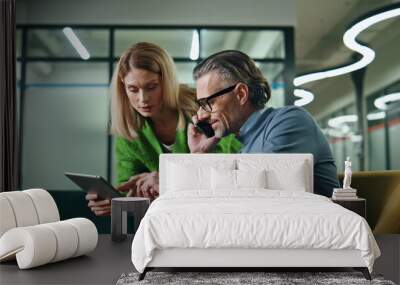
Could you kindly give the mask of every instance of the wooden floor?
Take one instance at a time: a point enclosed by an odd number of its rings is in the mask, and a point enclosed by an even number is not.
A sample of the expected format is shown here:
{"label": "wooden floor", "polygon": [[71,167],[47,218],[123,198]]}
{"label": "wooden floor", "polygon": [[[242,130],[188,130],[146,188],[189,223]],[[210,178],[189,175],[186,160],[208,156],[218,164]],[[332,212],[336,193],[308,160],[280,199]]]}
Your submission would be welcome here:
{"label": "wooden floor", "polygon": [[[119,243],[115,243],[111,241],[110,235],[100,235],[98,245],[95,251],[88,255],[28,270],[19,270],[15,262],[9,262],[0,265],[0,285],[17,284],[115,284],[122,273],[134,271],[130,256],[132,237],[131,235],[126,241]],[[376,239],[382,252],[382,256],[376,261],[374,268],[374,272],[383,274],[385,278],[400,284],[400,235],[388,235],[386,236],[376,236]]]}
{"label": "wooden floor", "polygon": [[96,250],[91,253],[87,256],[83,256],[27,270],[19,270],[16,262],[11,262],[0,264],[0,285],[29,284],[115,284],[122,273],[135,271],[130,258],[132,236],[124,242],[116,243],[111,241],[111,235],[99,235],[99,240]]}
{"label": "wooden floor", "polygon": [[400,284],[400,234],[398,235],[381,235],[375,236],[377,242],[381,251],[381,257],[377,259],[374,265],[374,272],[379,273],[384,275],[385,279],[392,280],[395,284]]}

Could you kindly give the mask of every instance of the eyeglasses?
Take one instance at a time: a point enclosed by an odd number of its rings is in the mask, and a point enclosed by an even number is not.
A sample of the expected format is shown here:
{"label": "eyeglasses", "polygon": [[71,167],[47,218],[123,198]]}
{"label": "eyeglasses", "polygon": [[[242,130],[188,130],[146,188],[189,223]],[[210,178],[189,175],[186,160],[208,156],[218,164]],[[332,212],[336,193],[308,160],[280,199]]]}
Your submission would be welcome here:
{"label": "eyeglasses", "polygon": [[239,83],[235,83],[235,84],[219,91],[205,98],[203,98],[196,100],[197,104],[204,110],[207,112],[212,112],[212,108],[210,104],[209,100],[216,98],[234,90],[236,86]]}

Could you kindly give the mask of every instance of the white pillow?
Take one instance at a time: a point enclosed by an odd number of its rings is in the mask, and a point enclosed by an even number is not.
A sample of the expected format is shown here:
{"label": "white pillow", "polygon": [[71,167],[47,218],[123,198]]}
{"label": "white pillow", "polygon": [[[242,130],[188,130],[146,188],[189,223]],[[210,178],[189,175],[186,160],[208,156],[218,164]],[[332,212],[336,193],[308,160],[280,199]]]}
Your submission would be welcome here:
{"label": "white pillow", "polygon": [[237,170],[217,169],[213,168],[211,172],[211,188],[214,190],[220,189],[231,190],[237,190],[241,188],[266,188],[267,184],[266,175],[266,169],[258,170]]}
{"label": "white pillow", "polygon": [[235,161],[231,160],[232,161],[211,161],[209,165],[206,163],[201,164],[195,163],[191,163],[189,159],[184,161],[169,161],[166,166],[167,166],[167,179],[166,183],[167,187],[167,191],[181,191],[197,189],[211,189],[211,178],[212,168],[221,169],[235,169]]}
{"label": "white pillow", "polygon": [[210,184],[205,177],[206,169],[198,167],[192,167],[173,163],[169,163],[168,166],[167,186],[168,190],[175,191],[182,191],[190,189],[203,188],[207,188]]}
{"label": "white pillow", "polygon": [[294,165],[290,170],[284,171],[279,169],[275,169],[269,170],[267,174],[268,184],[268,189],[279,190],[298,191],[302,191],[306,192],[308,187],[307,176],[305,173],[304,168],[305,164],[303,163]]}
{"label": "white pillow", "polygon": [[258,159],[242,159],[238,160],[238,170],[251,170],[266,169],[266,173],[267,189],[276,190],[303,191],[307,191],[307,189],[311,188],[309,178],[308,180],[309,170],[306,161],[302,160],[298,161],[285,159],[275,160]]}
{"label": "white pillow", "polygon": [[267,175],[266,177],[267,171],[264,169],[260,170],[236,170],[236,175],[237,187],[240,188],[267,188]]}
{"label": "white pillow", "polygon": [[212,168],[211,173],[211,188],[214,190],[220,189],[235,190],[236,188],[236,170],[226,169],[220,169]]}

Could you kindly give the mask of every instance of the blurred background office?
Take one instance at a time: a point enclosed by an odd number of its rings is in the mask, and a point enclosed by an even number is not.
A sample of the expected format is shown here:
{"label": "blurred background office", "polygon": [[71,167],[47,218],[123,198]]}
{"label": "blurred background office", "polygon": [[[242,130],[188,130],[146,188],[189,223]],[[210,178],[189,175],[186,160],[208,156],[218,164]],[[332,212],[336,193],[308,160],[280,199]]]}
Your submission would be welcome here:
{"label": "blurred background office", "polygon": [[343,171],[345,157],[350,156],[355,170],[383,170],[400,169],[400,58],[400,16],[377,23],[360,34],[357,39],[377,52],[374,61],[361,71],[316,81],[302,86],[313,94],[301,98],[294,96],[294,79],[299,75],[346,64],[358,59],[353,51],[344,46],[342,38],[347,29],[360,17],[369,12],[400,1],[379,0],[284,0],[276,1],[204,0],[200,1],[174,0],[167,1],[157,0],[136,1],[128,0],[109,1],[105,0],[17,0],[17,85],[20,134],[19,185],[21,189],[39,187],[54,190],[78,189],[62,175],[66,171],[97,174],[115,182],[115,159],[113,155],[113,137],[108,133],[109,111],[109,99],[108,88],[114,67],[122,51],[135,42],[148,41],[159,44],[172,55],[177,65],[180,81],[194,86],[191,69],[203,58],[215,52],[226,49],[236,49],[250,54],[272,85],[272,99],[268,104],[276,107],[293,104],[301,105],[314,116],[329,140],[339,172]]}

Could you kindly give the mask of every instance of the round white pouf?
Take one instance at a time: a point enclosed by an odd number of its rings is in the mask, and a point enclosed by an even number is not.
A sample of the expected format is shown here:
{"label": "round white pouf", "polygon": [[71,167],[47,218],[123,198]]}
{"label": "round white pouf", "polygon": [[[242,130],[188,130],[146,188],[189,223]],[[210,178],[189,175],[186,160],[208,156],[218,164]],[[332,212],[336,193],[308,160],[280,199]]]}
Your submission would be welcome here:
{"label": "round white pouf", "polygon": [[7,198],[6,198],[1,195],[0,196],[0,238],[6,232],[10,229],[14,228],[17,226],[13,210],[10,203]]}
{"label": "round white pouf", "polygon": [[4,261],[16,258],[20,269],[27,269],[43,265],[48,263],[55,262],[89,253],[97,247],[98,235],[96,227],[90,220],[83,218],[74,218],[74,219],[26,227],[19,227],[8,230],[0,239],[0,261]]}
{"label": "round white pouf", "polygon": [[39,223],[38,216],[35,206],[30,196],[22,191],[13,191],[9,192],[5,192],[1,193],[1,196],[6,198],[9,202],[15,216],[16,224],[17,227],[22,227],[36,225]]}
{"label": "round white pouf", "polygon": [[55,236],[51,229],[39,225],[26,227],[18,227],[10,230],[5,233],[0,240],[0,260],[9,260],[15,255],[20,269],[26,269],[39,266],[50,262],[54,257],[57,250],[57,241]]}
{"label": "round white pouf", "polygon": [[97,245],[98,239],[98,234],[96,226],[89,220],[85,218],[75,218],[63,221],[74,226],[78,234],[78,247],[74,257],[82,255],[87,253],[95,249]]}
{"label": "round white pouf", "polygon": [[57,206],[52,196],[46,190],[42,189],[29,189],[22,192],[29,195],[33,202],[39,219],[39,224],[41,224],[59,221],[60,218]]}
{"label": "round white pouf", "polygon": [[52,230],[56,237],[57,243],[57,250],[55,255],[51,262],[55,262],[73,257],[78,249],[78,234],[71,224],[64,221],[60,222],[57,222],[45,224],[42,225]]}

